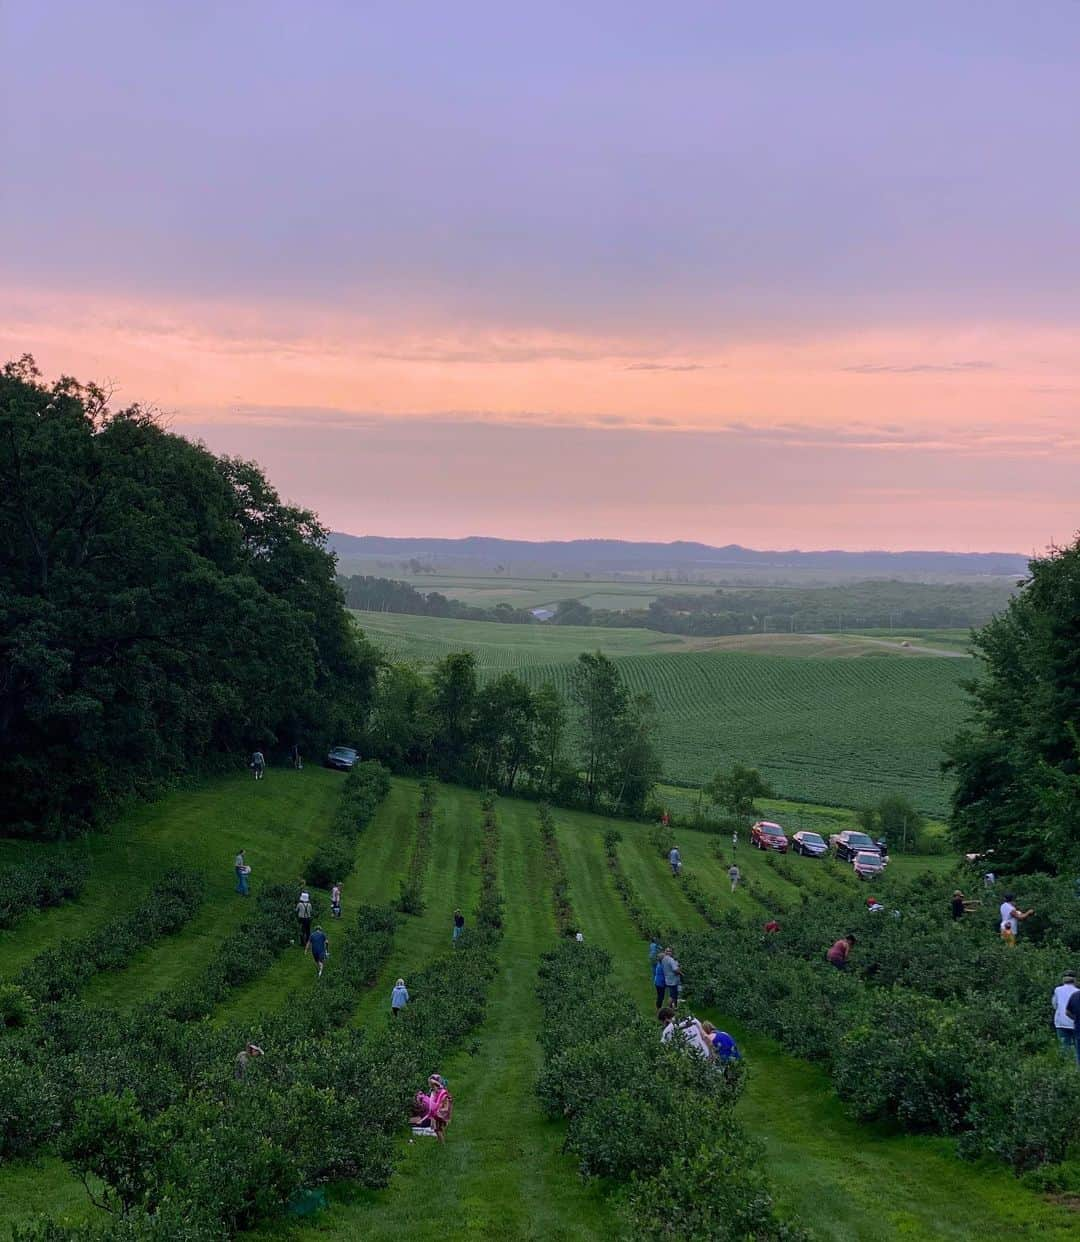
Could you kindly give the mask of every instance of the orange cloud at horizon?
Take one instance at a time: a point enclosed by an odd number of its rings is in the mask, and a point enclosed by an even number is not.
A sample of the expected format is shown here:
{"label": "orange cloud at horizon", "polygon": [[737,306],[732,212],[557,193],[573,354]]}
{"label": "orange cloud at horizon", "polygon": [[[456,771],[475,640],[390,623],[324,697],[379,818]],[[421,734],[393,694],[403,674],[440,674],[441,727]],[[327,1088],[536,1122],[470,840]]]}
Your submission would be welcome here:
{"label": "orange cloud at horizon", "polygon": [[[892,326],[750,335],[700,332],[695,338],[571,335],[538,328],[408,322],[296,305],[157,304],[85,295],[8,293],[0,311],[0,354],[32,352],[47,377],[64,373],[115,385],[115,402],[157,406],[178,431],[205,438],[212,448],[259,457],[282,490],[340,529],[387,534],[491,533],[537,538],[601,535],[779,546],[944,547],[1027,550],[1072,537],[1080,516],[1071,480],[1080,461],[1080,357],[1076,332],[1034,324]],[[354,479],[366,456],[396,476],[425,457],[424,500],[381,485],[359,492]]]}
{"label": "orange cloud at horizon", "polygon": [[747,338],[665,340],[571,336],[539,330],[383,327],[362,316],[293,307],[273,308],[192,304],[178,309],[84,296],[8,294],[0,318],[0,348],[6,356],[32,351],[47,374],[63,372],[116,385],[117,400],[149,403],[181,418],[237,420],[258,417],[258,407],[283,407],[404,416],[466,416],[586,425],[708,429],[734,420],[758,427],[779,423],[895,425],[908,430],[990,428],[1016,433],[1030,419],[1041,424],[1080,410],[1079,332],[1021,324],[789,334],[766,340]]}

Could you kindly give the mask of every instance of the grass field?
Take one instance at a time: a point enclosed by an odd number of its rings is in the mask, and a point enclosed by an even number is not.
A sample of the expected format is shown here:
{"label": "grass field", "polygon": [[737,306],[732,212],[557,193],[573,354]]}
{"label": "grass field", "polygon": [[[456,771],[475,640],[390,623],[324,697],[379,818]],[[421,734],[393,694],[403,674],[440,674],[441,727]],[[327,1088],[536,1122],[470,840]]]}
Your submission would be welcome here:
{"label": "grass field", "polygon": [[[554,940],[551,899],[533,803],[504,799],[497,804],[500,825],[499,880],[506,897],[506,923],[486,1023],[469,1045],[441,1068],[453,1086],[457,1107],[447,1146],[409,1142],[403,1126],[398,1169],[388,1189],[376,1192],[334,1185],[329,1209],[310,1223],[266,1228],[263,1237],[296,1239],[373,1238],[490,1239],[605,1239],[620,1235],[620,1225],[603,1186],[582,1183],[561,1147],[563,1127],[540,1114],[532,1087],[541,1061],[534,1033],[539,1016],[534,990],[538,957]],[[1063,1241],[1076,1236],[1076,1214],[1029,1191],[1002,1169],[965,1166],[946,1141],[901,1136],[847,1119],[822,1073],[745,1032],[740,1032],[751,1078],[739,1112],[747,1129],[765,1144],[777,1197],[824,1238],[875,1242],[898,1236],[964,1240],[984,1235]],[[255,787],[228,779],[173,796],[125,817],[94,852],[94,886],[134,888],[175,860],[188,833],[202,842],[188,861],[206,871],[208,891],[207,919],[226,929],[237,904],[228,883],[220,883],[219,845],[229,844],[223,871],[231,879],[231,843],[237,817],[263,861],[254,876],[288,875],[328,821],[338,783],[334,775],[312,769]],[[480,814],[477,794],[444,786],[439,792],[424,916],[404,920],[383,977],[361,1004],[354,1018],[362,1027],[387,1022],[389,984],[399,973],[407,978],[446,949],[454,905],[470,908],[476,896]],[[652,990],[645,946],[631,924],[608,876],[601,839],[612,820],[556,810],[560,845],[570,878],[571,897],[586,937],[614,955],[617,981],[650,1008]],[[347,901],[384,900],[395,892],[411,846],[418,795],[415,782],[399,781],[358,844],[356,868],[346,887]],[[25,1222],[42,1211],[79,1221],[92,1215],[82,1188],[58,1160],[47,1158],[0,1167],[0,1227]],[[701,927],[701,919],[676,886],[639,825],[622,824],[621,863],[648,907],[686,929]],[[318,994],[302,954],[288,954],[215,1016],[239,1017],[290,1003],[318,1004]],[[88,889],[85,899],[36,917],[26,953],[61,934],[78,935],[108,921],[110,910]],[[730,894],[712,836],[682,830],[679,838],[685,861],[718,902],[752,908],[748,893]],[[194,970],[203,950],[201,928],[191,925],[163,945],[177,979]],[[797,900],[799,892],[754,851],[739,849],[746,878]],[[138,962],[116,978],[119,996],[149,995],[159,983]],[[264,819],[267,837],[253,836]],[[7,966],[17,964],[9,941]]]}
{"label": "grass field", "polygon": [[650,581],[647,574],[639,577],[601,578],[491,575],[475,574],[411,574],[398,567],[392,570],[367,564],[355,565],[344,557],[338,564],[341,573],[368,573],[407,582],[424,594],[434,591],[477,607],[491,607],[503,603],[519,608],[553,607],[560,601],[576,599],[594,608],[627,609],[645,609],[660,595],[699,595],[714,589],[712,583],[682,584]]}
{"label": "grass field", "polygon": [[674,650],[694,650],[692,642],[679,636],[632,628],[519,625],[355,611],[353,615],[368,638],[398,658],[423,662],[436,660],[454,651],[472,651],[481,669],[487,672],[513,671],[532,664],[544,665],[575,660],[582,651],[601,650],[612,656]]}

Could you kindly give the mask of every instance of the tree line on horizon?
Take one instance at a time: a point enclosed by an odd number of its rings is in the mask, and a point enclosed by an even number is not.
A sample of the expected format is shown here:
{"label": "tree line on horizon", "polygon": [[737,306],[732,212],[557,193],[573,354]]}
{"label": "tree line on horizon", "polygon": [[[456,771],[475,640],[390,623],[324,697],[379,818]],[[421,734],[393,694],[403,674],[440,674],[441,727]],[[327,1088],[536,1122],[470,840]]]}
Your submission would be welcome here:
{"label": "tree line on horizon", "polygon": [[470,604],[436,591],[421,591],[405,581],[369,575],[350,575],[339,579],[348,607],[358,610],[509,624],[542,624],[646,629],[658,632],[703,637],[749,634],[764,630],[800,633],[834,631],[842,628],[945,629],[969,628],[987,623],[1010,599],[1014,588],[996,583],[924,583],[884,580],[800,587],[720,588],[702,594],[664,594],[662,590],[646,608],[594,608],[576,598],[556,602],[550,621],[540,621],[531,610],[501,603],[486,607]]}

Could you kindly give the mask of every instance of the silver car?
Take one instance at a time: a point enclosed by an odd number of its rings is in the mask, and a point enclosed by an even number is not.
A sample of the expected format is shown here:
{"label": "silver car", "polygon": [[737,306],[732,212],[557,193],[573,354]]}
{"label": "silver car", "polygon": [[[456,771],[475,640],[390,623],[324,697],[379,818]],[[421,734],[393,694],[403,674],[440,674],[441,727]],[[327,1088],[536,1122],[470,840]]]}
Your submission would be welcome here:
{"label": "silver car", "polygon": [[343,771],[350,771],[359,761],[360,757],[358,751],[352,748],[341,746],[334,746],[328,753],[324,762],[327,767]]}

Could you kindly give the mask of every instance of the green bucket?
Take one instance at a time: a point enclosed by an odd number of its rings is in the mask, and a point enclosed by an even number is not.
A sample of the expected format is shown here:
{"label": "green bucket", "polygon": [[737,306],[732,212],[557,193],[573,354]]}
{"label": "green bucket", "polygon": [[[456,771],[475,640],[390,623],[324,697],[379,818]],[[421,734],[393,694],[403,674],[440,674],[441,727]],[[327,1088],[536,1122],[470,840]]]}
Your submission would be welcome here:
{"label": "green bucket", "polygon": [[312,1216],[327,1206],[327,1195],[324,1189],[319,1188],[315,1189],[301,1189],[292,1196],[287,1205],[287,1213],[292,1216],[299,1217],[307,1217]]}

